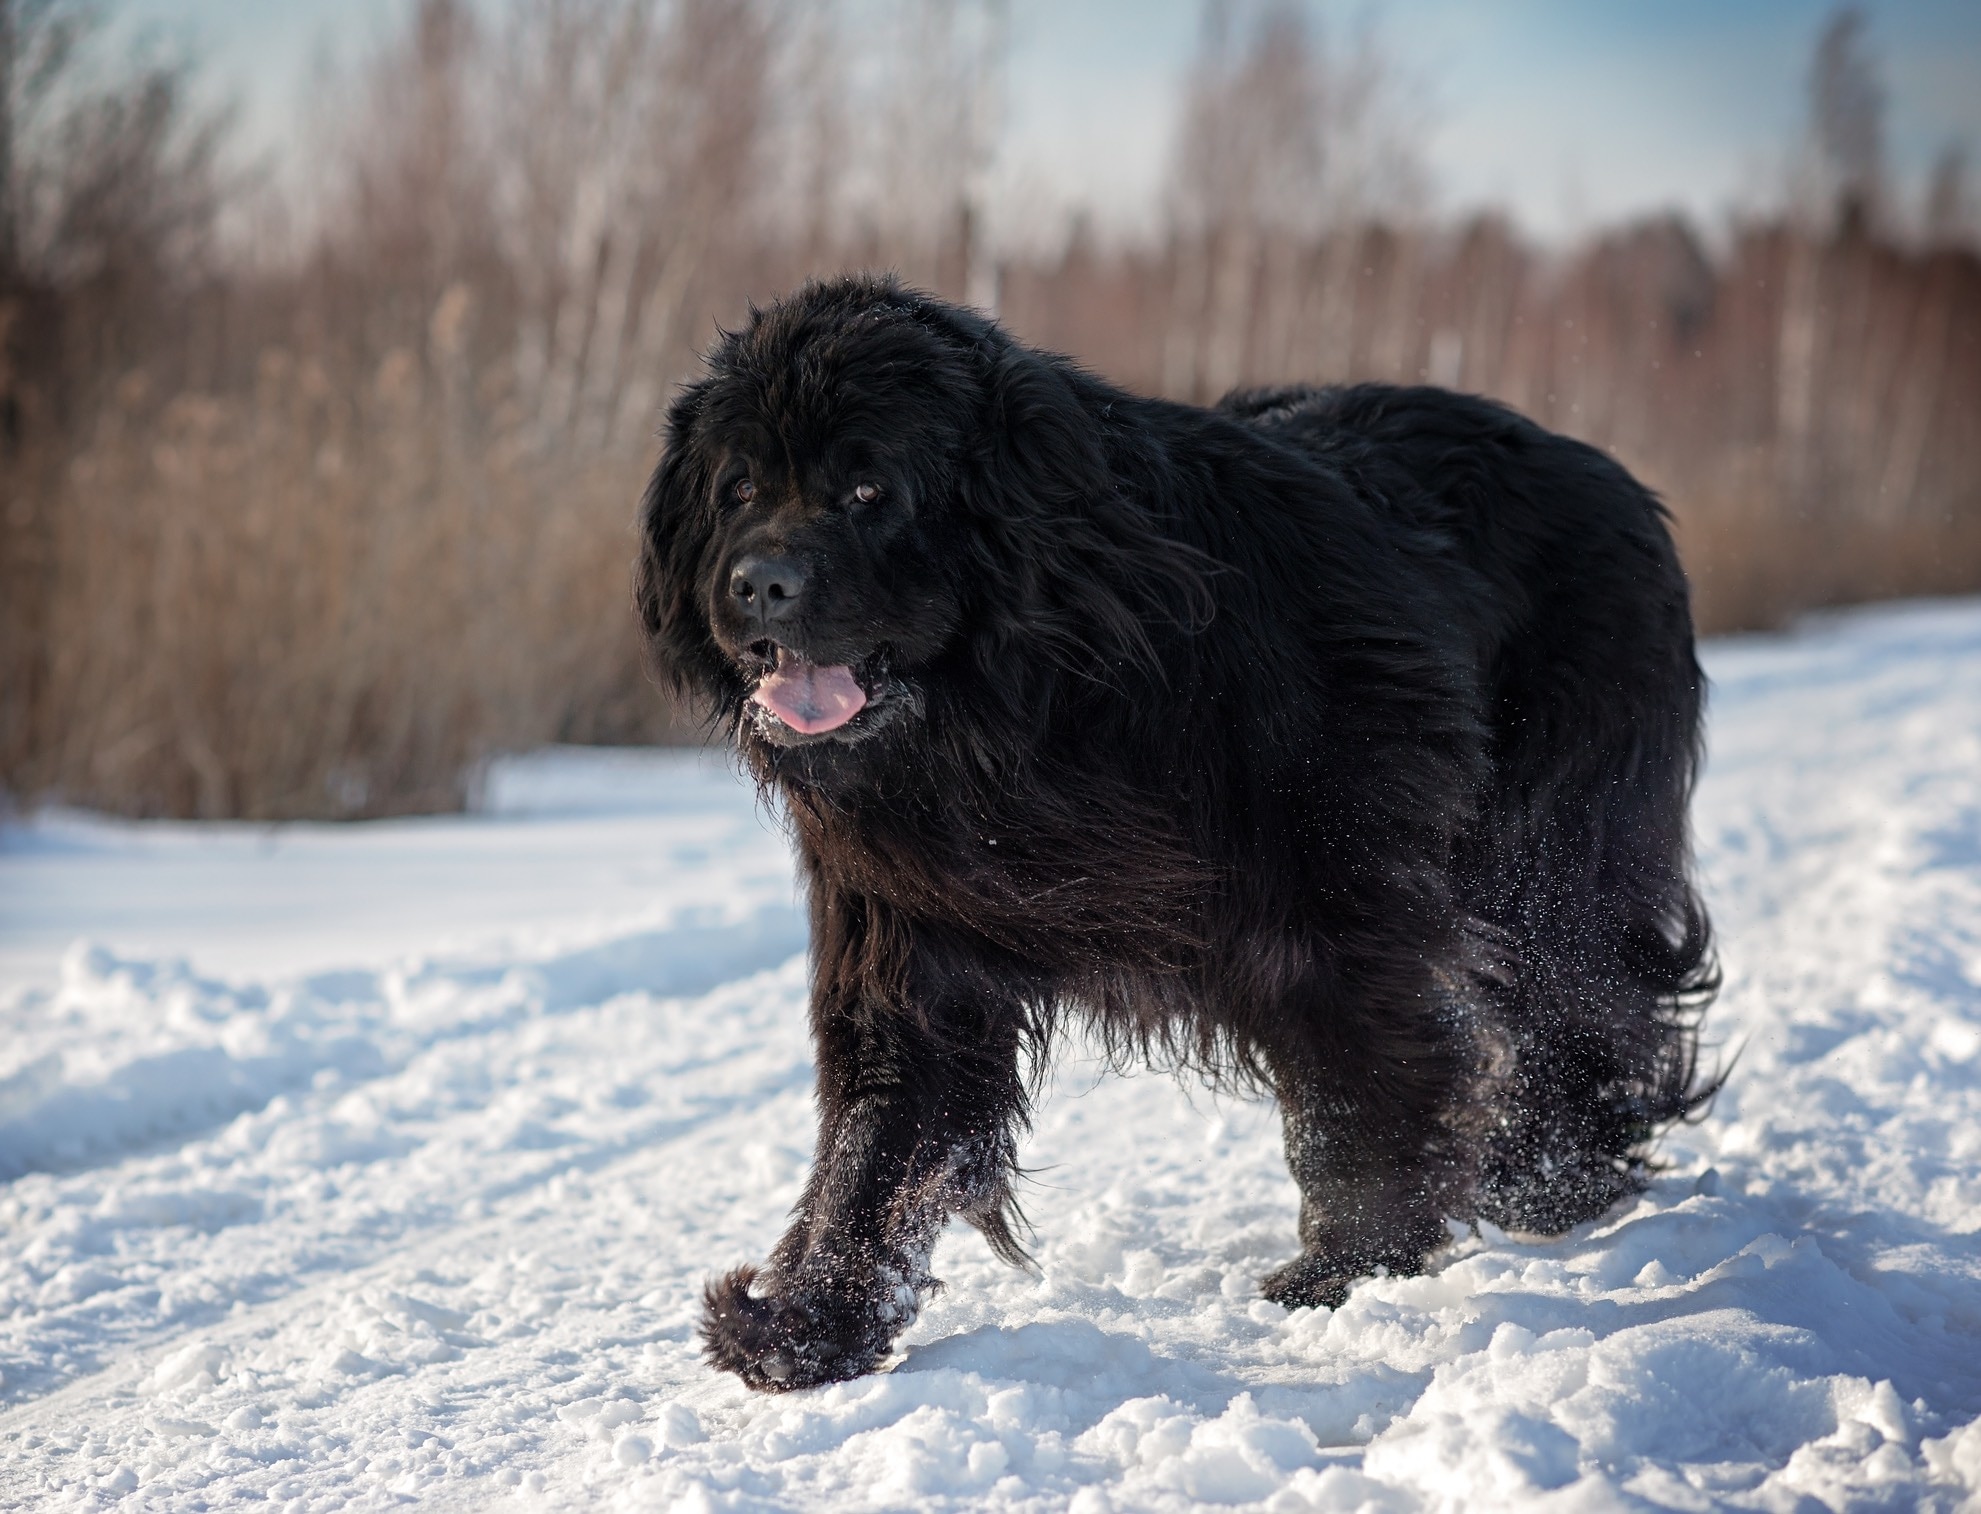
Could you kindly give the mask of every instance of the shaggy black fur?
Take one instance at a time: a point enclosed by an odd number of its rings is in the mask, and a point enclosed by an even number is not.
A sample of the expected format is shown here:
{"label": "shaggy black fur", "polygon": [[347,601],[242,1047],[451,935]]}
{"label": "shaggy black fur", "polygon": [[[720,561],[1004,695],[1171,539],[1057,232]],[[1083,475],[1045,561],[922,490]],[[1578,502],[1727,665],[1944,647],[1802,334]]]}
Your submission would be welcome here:
{"label": "shaggy black fur", "polygon": [[[787,807],[810,892],[819,1119],[815,1169],[766,1270],[738,1269],[707,1289],[708,1358],[760,1389],[790,1389],[872,1370],[930,1290],[928,1251],[947,1215],[960,1212],[1015,1261],[1014,1144],[1056,1025],[1077,1014],[1122,1054],[1151,1055],[1271,1089],[1283,1110],[1287,1160],[1301,1192],[1300,1255],[1262,1284],[1285,1305],[1336,1305],[1358,1276],[1420,1271],[1452,1217],[1553,1234],[1598,1214],[1641,1182],[1643,1143],[1696,1102],[1693,1023],[1715,985],[1707,922],[1688,880],[1686,809],[1700,742],[1701,687],[1683,578],[1658,503],[1614,461],[1489,402],[1427,388],[1295,388],[1234,394],[1213,411],[1138,397],[1014,340],[990,321],[882,279],[852,278],[808,287],[725,335],[668,415],[665,455],[646,494],[636,600],[656,668],[730,727],[757,779]],[[869,703],[840,729],[806,737],[749,698],[782,649],[853,670]],[[797,575],[776,620],[757,619],[734,585],[738,562],[766,559]]]}

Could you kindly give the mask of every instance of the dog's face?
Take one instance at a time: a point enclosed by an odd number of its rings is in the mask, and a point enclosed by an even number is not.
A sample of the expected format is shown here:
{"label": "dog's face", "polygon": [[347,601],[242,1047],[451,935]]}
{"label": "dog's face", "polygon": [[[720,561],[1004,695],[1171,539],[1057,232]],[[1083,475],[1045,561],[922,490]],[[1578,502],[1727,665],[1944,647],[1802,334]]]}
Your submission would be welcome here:
{"label": "dog's face", "polygon": [[640,605],[661,662],[680,680],[740,711],[747,734],[778,748],[857,743],[920,711],[919,679],[960,634],[964,601],[956,548],[959,476],[982,391],[964,334],[929,326],[884,287],[850,286],[839,297],[788,302],[760,315],[711,355],[708,375],[677,402],[670,416],[667,454],[649,492]]}
{"label": "dog's face", "polygon": [[878,279],[849,278],[809,287],[761,312],[709,354],[706,374],[670,407],[665,452],[644,499],[636,602],[654,665],[677,689],[734,722],[767,771],[799,772],[820,783],[851,779],[920,731],[939,724],[983,762],[1006,767],[1067,704],[1065,683],[1096,691],[1154,671],[1150,633],[1203,621],[1205,558],[1156,529],[1116,472],[1109,452],[1109,394],[1064,359],[1027,349],[984,318]]}

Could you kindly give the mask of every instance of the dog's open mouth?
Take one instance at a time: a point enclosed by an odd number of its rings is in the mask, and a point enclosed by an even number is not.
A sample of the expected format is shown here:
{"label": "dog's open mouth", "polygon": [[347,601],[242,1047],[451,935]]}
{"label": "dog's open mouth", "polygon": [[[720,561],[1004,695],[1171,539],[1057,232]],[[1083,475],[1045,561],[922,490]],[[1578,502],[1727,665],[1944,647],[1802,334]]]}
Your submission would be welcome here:
{"label": "dog's open mouth", "polygon": [[750,697],[753,702],[767,710],[793,730],[807,736],[825,734],[845,725],[867,705],[869,696],[851,667],[844,665],[820,665],[781,645],[771,644],[763,649],[765,662],[771,667]]}

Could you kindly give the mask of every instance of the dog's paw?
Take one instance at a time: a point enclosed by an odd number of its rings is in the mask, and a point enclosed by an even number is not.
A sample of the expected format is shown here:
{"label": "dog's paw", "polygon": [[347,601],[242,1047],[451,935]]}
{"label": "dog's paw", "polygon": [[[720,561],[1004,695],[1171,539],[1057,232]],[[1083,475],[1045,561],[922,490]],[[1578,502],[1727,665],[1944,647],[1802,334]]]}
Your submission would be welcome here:
{"label": "dog's paw", "polygon": [[706,1359],[719,1369],[734,1372],[752,1389],[768,1392],[790,1391],[855,1377],[872,1370],[884,1357],[899,1326],[874,1311],[814,1290],[787,1294],[760,1282],[759,1269],[745,1266],[707,1284],[702,1331]]}
{"label": "dog's paw", "polygon": [[1260,1291],[1265,1298],[1286,1308],[1316,1307],[1337,1308],[1345,1301],[1352,1287],[1364,1274],[1345,1272],[1334,1258],[1314,1253],[1305,1253],[1288,1264],[1277,1269],[1261,1280]]}

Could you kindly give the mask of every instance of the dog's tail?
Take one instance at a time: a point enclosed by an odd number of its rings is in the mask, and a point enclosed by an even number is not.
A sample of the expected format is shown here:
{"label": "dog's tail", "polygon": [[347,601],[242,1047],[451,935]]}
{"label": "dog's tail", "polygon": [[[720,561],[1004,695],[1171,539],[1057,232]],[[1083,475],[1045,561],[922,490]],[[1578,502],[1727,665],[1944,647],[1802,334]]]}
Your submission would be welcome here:
{"label": "dog's tail", "polygon": [[1681,884],[1676,931],[1637,930],[1626,933],[1622,955],[1624,968],[1653,1000],[1652,1017],[1663,1035],[1641,1092],[1638,1143],[1650,1139],[1659,1126],[1693,1115],[1707,1105],[1724,1084],[1730,1065],[1701,1079],[1698,1062],[1700,1021],[1723,983],[1709,918],[1690,881]]}

